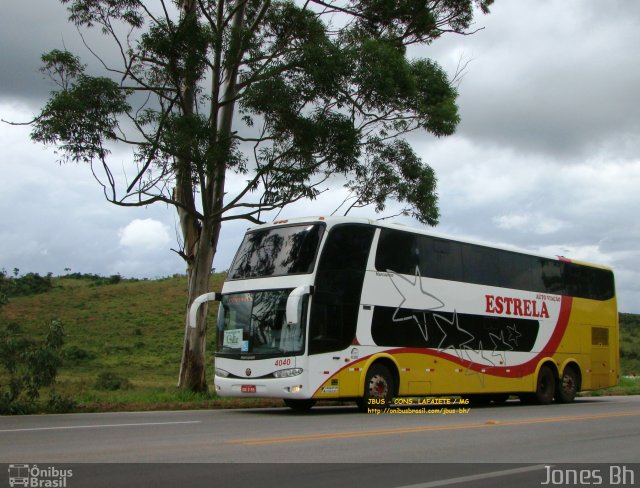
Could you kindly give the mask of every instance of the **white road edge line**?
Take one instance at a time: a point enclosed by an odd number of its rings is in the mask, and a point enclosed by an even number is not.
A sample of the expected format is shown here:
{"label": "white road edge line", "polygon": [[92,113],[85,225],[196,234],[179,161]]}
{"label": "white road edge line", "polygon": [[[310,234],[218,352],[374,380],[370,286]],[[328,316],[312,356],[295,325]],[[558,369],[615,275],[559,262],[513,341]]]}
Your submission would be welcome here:
{"label": "white road edge line", "polygon": [[7,429],[1,429],[0,433],[20,432],[31,431],[56,430],[86,429],[97,428],[122,427],[149,426],[184,424],[190,424],[201,423],[201,421],[172,421],[170,422],[160,422],[138,423],[107,424],[89,425],[60,426],[56,427],[39,427],[29,428]]}
{"label": "white road edge line", "polygon": [[434,488],[453,484],[492,478],[533,471],[542,469],[549,465],[542,464],[529,466],[524,467],[492,472],[466,476],[416,484],[401,486],[395,488]]}

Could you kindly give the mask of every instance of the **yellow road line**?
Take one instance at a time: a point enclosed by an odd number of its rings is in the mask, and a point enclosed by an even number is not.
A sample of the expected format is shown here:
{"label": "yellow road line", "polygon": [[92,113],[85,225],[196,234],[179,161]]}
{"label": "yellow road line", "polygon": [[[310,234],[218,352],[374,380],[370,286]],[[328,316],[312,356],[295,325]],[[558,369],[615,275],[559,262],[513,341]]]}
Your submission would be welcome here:
{"label": "yellow road line", "polygon": [[305,442],[325,440],[393,435],[438,431],[473,429],[495,427],[530,425],[544,423],[550,423],[580,421],[633,416],[640,416],[640,411],[631,411],[571,416],[566,416],[499,421],[489,421],[476,423],[450,424],[435,426],[425,426],[402,428],[361,431],[336,432],[289,436],[256,438],[250,439],[240,439],[228,441],[227,444],[246,445],[262,445],[295,442]]}

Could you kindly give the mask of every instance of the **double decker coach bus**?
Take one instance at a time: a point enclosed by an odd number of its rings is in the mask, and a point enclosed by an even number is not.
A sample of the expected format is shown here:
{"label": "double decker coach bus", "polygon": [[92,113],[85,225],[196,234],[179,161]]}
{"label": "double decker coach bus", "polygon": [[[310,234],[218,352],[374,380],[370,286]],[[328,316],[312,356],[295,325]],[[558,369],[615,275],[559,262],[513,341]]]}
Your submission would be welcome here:
{"label": "double decker coach bus", "polygon": [[454,395],[502,403],[512,394],[534,403],[572,402],[577,392],[616,385],[619,378],[618,320],[613,272],[603,267],[482,245],[401,226],[360,219],[328,217],[277,221],[248,230],[229,270],[221,294],[208,294],[196,300],[191,310],[193,319],[200,302],[219,299],[215,364],[215,390],[221,396],[282,398],[287,406],[297,409],[311,408],[317,400],[355,400],[364,411],[370,404],[385,405],[395,397]]}

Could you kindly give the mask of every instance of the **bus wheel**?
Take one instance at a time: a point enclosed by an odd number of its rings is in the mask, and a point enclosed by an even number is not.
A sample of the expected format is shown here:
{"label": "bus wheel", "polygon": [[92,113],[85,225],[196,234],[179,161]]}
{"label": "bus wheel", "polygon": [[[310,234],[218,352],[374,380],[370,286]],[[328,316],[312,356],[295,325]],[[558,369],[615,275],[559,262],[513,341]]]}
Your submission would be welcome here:
{"label": "bus wheel", "polygon": [[381,364],[374,364],[368,371],[365,378],[364,393],[363,398],[357,402],[360,410],[367,411],[370,409],[381,410],[388,406],[392,400],[394,395],[394,389],[393,378],[387,367]]}
{"label": "bus wheel", "polygon": [[539,372],[535,394],[534,392],[533,396],[534,402],[541,405],[549,404],[553,399],[556,386],[555,376],[552,370],[547,366],[542,366]]}
{"label": "bus wheel", "polygon": [[567,366],[564,371],[562,377],[556,386],[555,398],[558,403],[569,403],[573,402],[577,393],[579,380],[574,368],[570,366]]}
{"label": "bus wheel", "polygon": [[311,409],[315,404],[317,400],[309,399],[283,399],[286,406],[296,411],[307,411]]}

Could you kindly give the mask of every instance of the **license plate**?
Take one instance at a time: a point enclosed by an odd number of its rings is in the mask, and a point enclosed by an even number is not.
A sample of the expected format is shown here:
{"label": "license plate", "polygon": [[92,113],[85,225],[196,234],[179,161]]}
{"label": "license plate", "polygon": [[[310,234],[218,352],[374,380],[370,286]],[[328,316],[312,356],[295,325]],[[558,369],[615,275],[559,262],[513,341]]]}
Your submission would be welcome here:
{"label": "license plate", "polygon": [[241,392],[244,393],[256,393],[256,385],[241,385]]}

